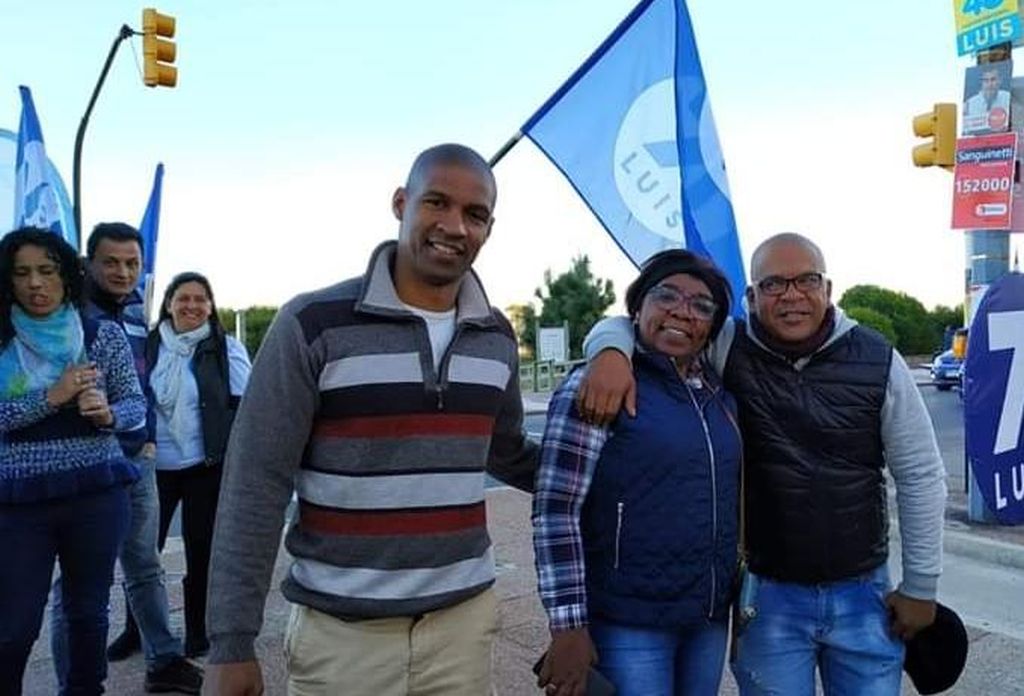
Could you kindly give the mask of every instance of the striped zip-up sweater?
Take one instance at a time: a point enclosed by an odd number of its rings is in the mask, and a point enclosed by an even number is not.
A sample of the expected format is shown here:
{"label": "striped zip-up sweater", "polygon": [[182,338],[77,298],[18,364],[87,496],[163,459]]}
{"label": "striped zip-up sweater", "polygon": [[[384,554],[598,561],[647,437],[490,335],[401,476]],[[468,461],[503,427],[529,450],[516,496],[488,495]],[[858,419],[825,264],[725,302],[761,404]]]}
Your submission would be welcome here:
{"label": "striped zip-up sweater", "polygon": [[212,663],[251,659],[273,566],[284,510],[294,489],[299,498],[298,512],[289,529],[285,544],[295,560],[281,588],[288,599],[344,619],[410,616],[454,605],[486,589],[494,582],[494,564],[484,507],[484,471],[525,490],[531,490],[538,452],[523,436],[516,339],[506,319],[490,306],[475,273],[466,275],[457,299],[457,328],[439,370],[435,370],[426,324],[399,301],[389,271],[396,244],[388,241],[374,252],[366,276],[298,297],[281,308],[259,352],[233,428],[226,461],[214,539],[208,619]]}

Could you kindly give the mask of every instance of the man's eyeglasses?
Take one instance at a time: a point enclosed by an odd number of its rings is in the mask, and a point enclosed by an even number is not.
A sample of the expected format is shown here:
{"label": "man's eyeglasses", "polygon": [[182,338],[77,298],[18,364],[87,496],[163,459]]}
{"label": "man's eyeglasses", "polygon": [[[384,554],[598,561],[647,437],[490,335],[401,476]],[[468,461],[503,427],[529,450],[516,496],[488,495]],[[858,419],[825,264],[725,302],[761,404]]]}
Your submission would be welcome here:
{"label": "man's eyeglasses", "polygon": [[791,284],[798,292],[807,293],[817,291],[823,286],[825,275],[820,272],[808,272],[793,277],[769,276],[757,282],[758,289],[767,296],[779,296],[785,294]]}
{"label": "man's eyeglasses", "polygon": [[686,307],[695,318],[706,321],[713,320],[718,309],[717,303],[708,297],[700,295],[686,295],[670,285],[657,285],[648,292],[648,296],[658,309],[665,311]]}

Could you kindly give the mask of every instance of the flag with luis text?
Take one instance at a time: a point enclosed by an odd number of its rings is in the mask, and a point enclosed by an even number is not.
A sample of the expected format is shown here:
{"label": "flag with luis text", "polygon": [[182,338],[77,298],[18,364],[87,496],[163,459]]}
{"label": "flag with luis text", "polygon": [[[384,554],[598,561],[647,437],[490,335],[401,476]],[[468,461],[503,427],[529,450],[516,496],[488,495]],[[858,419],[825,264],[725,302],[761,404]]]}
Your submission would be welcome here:
{"label": "flag with luis text", "polygon": [[734,289],[733,315],[743,314],[741,303],[746,280],[724,164],[691,22],[684,0],[643,0],[579,69],[521,129],[564,174],[623,251],[637,265],[656,252],[670,248],[686,248],[712,258],[724,271]]}

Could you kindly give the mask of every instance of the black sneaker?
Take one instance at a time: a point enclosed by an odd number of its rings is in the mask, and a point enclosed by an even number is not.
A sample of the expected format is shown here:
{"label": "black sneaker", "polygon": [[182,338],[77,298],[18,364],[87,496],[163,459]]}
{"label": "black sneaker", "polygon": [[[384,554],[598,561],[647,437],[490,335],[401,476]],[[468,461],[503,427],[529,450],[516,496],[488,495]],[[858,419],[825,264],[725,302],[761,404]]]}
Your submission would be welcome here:
{"label": "black sneaker", "polygon": [[145,681],[145,690],[149,693],[156,693],[177,692],[189,694],[200,694],[203,680],[203,670],[181,656],[159,668],[147,670]]}
{"label": "black sneaker", "polygon": [[116,662],[125,660],[141,650],[141,640],[139,632],[134,622],[128,622],[125,629],[107,648],[107,657],[110,662]]}

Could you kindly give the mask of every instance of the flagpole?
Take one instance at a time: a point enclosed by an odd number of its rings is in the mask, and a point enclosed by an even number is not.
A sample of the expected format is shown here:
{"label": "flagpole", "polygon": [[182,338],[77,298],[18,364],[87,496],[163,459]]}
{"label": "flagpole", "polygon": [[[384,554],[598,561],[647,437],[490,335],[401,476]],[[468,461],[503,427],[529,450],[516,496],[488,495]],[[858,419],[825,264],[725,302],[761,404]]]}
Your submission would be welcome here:
{"label": "flagpole", "polygon": [[587,59],[526,122],[524,126],[511,138],[507,141],[489,161],[490,166],[495,166],[522,138],[525,133],[556,103],[561,99],[564,95],[607,51],[647,8],[655,0],[641,0],[627,16]]}
{"label": "flagpole", "polygon": [[493,168],[523,137],[522,131],[517,131],[498,151],[489,161],[489,165]]}
{"label": "flagpole", "polygon": [[524,133],[529,131],[547,112],[556,103],[589,71],[649,7],[655,0],[641,0],[630,13],[585,61],[527,121],[521,129]]}
{"label": "flagpole", "polygon": [[88,121],[120,43],[137,33],[127,25],[122,25],[109,53],[80,124],[76,136],[73,161],[73,211],[77,235],[78,248],[82,249],[81,204],[81,178],[80,174],[81,152]]}

